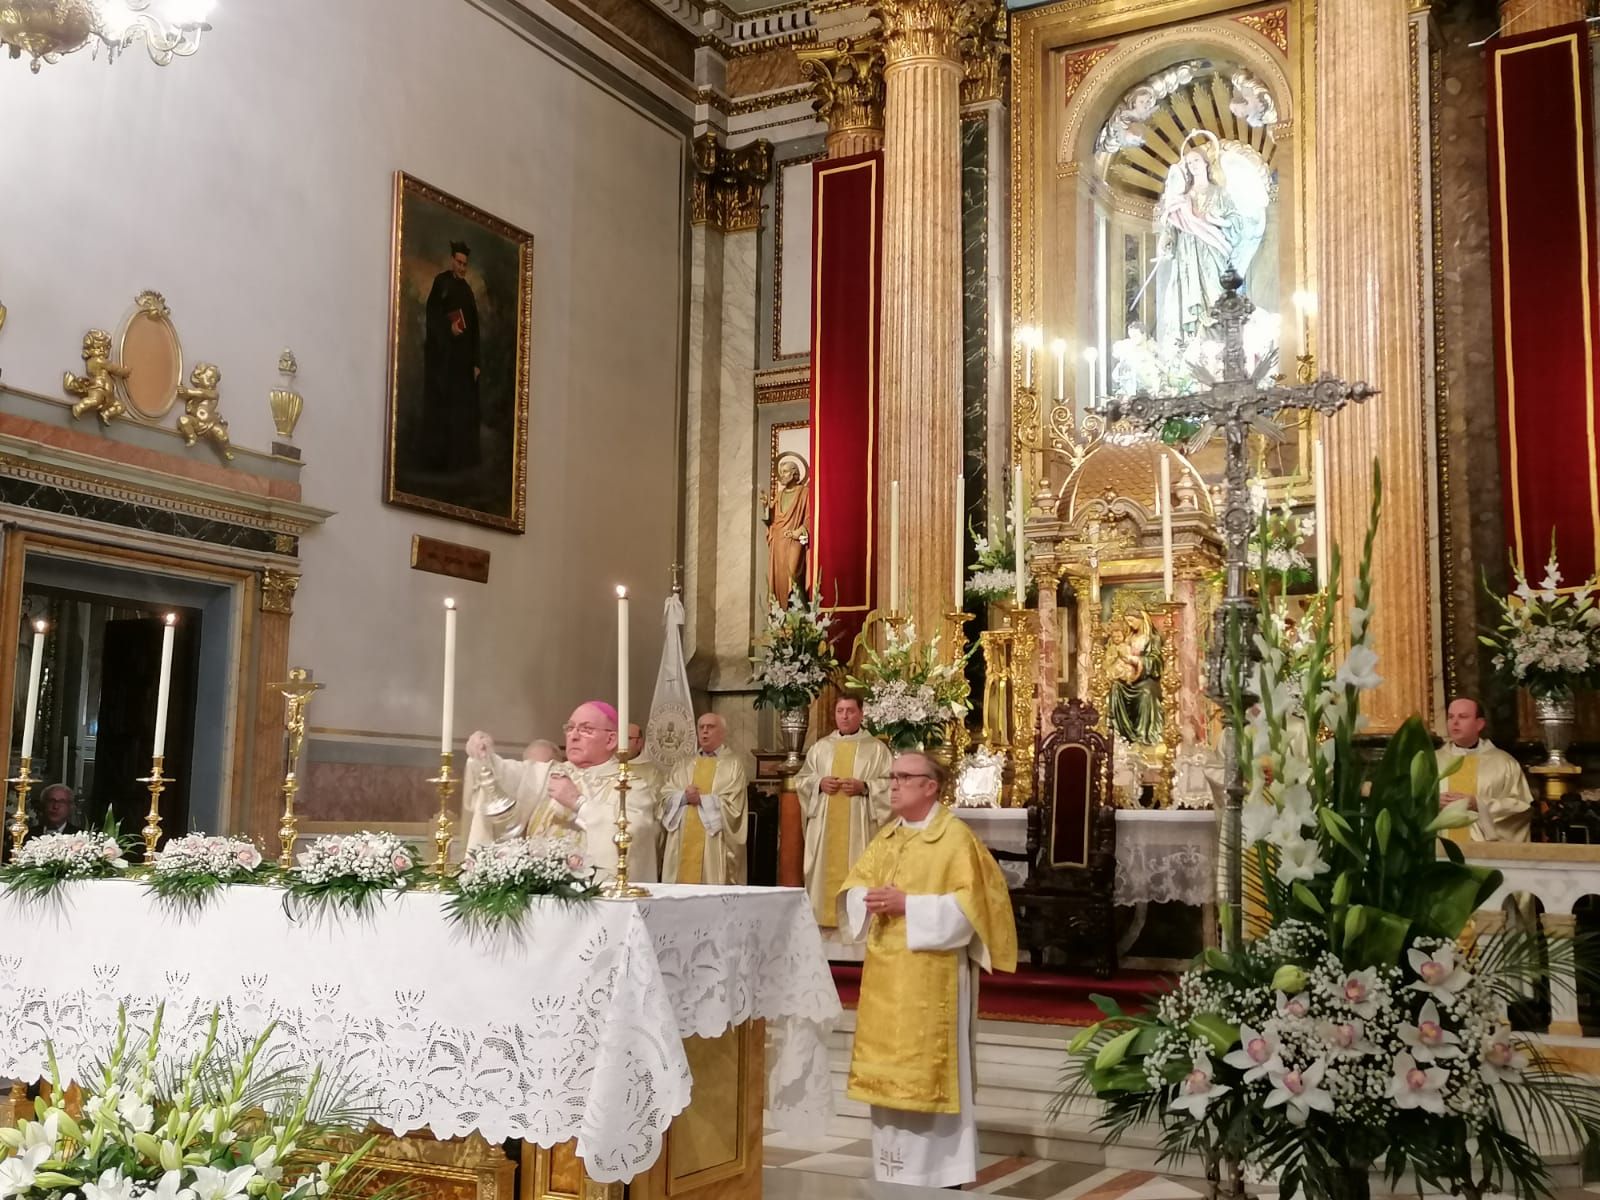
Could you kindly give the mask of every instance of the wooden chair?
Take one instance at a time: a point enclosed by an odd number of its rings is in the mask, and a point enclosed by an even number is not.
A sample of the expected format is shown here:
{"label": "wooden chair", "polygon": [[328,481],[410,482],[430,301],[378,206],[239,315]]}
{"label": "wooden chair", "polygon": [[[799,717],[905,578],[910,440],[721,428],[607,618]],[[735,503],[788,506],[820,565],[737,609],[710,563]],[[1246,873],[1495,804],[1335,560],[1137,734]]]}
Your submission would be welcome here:
{"label": "wooden chair", "polygon": [[1029,808],[1027,884],[1012,891],[1020,943],[1031,950],[1034,963],[1044,964],[1046,950],[1060,951],[1065,969],[1085,969],[1104,979],[1117,968],[1117,940],[1114,917],[1115,815],[1111,789],[1111,757],[1106,737],[1095,729],[1098,712],[1083,700],[1071,699],[1057,706],[1051,716],[1052,731],[1041,741],[1036,759],[1038,775],[1037,801]]}

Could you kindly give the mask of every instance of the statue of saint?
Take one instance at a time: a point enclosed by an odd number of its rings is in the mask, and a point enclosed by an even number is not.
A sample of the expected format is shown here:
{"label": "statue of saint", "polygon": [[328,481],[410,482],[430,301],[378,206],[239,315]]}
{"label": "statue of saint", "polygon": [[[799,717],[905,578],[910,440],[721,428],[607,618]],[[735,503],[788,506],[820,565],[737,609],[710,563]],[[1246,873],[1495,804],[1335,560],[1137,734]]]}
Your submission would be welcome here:
{"label": "statue of saint", "polygon": [[776,467],[776,481],[770,496],[762,501],[762,520],[767,527],[768,565],[768,582],[772,599],[781,605],[785,605],[794,589],[803,589],[805,558],[809,545],[810,494],[805,460],[796,453],[787,452],[779,456]]}
{"label": "statue of saint", "polygon": [[1238,142],[1225,143],[1207,130],[1195,130],[1185,140],[1178,161],[1169,168],[1155,221],[1158,238],[1157,260],[1156,341],[1163,346],[1185,347],[1208,322],[1211,308],[1221,293],[1221,275],[1230,265],[1245,278],[1264,234],[1271,197],[1268,169],[1256,151]]}
{"label": "statue of saint", "polygon": [[1148,615],[1141,610],[1129,610],[1123,616],[1124,628],[1111,649],[1108,719],[1117,736],[1137,745],[1156,745],[1162,742],[1161,673],[1163,668],[1161,643],[1151,626]]}

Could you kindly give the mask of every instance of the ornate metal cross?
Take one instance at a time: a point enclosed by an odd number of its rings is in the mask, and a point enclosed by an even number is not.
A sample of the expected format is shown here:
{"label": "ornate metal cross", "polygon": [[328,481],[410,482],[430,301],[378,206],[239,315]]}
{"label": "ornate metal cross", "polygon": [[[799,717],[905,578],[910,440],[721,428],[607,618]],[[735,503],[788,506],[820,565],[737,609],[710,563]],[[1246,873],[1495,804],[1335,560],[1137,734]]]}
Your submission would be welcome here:
{"label": "ornate metal cross", "polygon": [[[1361,402],[1379,393],[1364,382],[1349,384],[1326,373],[1307,385],[1287,386],[1268,377],[1278,361],[1275,349],[1252,370],[1247,369],[1243,329],[1255,305],[1239,292],[1244,280],[1230,265],[1220,278],[1224,291],[1211,309],[1211,319],[1222,340],[1222,379],[1213,378],[1203,367],[1194,368],[1203,388],[1187,395],[1154,397],[1143,391],[1129,399],[1111,398],[1106,416],[1154,431],[1175,419],[1198,421],[1201,427],[1189,444],[1195,450],[1220,431],[1225,440],[1225,493],[1223,527],[1226,561],[1226,584],[1220,625],[1214,624],[1208,655],[1207,695],[1221,707],[1233,693],[1246,695],[1256,629],[1256,602],[1247,595],[1248,546],[1255,522],[1248,497],[1247,464],[1248,436],[1252,431],[1278,441],[1284,433],[1274,418],[1286,410],[1308,410],[1331,415],[1351,402]],[[1240,819],[1244,788],[1238,755],[1231,744],[1224,744],[1226,805],[1221,835],[1225,869],[1224,888],[1228,917],[1224,932],[1226,948],[1233,952],[1242,944],[1242,866]],[[1319,530],[1319,553],[1325,553],[1327,531]],[[1239,646],[1239,653],[1229,655],[1230,644]]]}

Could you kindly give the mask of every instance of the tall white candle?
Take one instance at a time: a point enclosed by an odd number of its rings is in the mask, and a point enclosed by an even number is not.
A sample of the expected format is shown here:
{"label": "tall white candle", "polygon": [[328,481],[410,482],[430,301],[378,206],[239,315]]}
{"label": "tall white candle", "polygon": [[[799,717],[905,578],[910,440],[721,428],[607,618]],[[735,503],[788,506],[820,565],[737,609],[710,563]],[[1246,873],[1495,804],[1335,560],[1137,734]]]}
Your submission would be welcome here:
{"label": "tall white candle", "polygon": [[1067,342],[1063,339],[1057,338],[1052,343],[1052,348],[1055,358],[1055,399],[1059,402],[1064,401],[1066,393],[1066,376]]}
{"label": "tall white candle", "polygon": [[456,630],[457,610],[453,599],[447,597],[444,601],[445,616],[444,639],[444,662],[441,743],[441,753],[450,753],[453,747],[456,651]]}
{"label": "tall white candle", "polygon": [[1083,356],[1088,367],[1089,387],[1089,403],[1088,407],[1098,409],[1101,391],[1098,370],[1098,351],[1094,346],[1084,349]]}
{"label": "tall white candle", "polygon": [[1163,584],[1165,600],[1170,603],[1174,594],[1174,552],[1172,526],[1171,475],[1170,458],[1163,452],[1159,459],[1157,503],[1161,521]]}
{"label": "tall white candle", "polygon": [[1316,561],[1317,581],[1319,590],[1327,587],[1329,562],[1332,543],[1327,521],[1327,505],[1324,444],[1319,429],[1313,445],[1314,518],[1317,538]]}
{"label": "tall white candle", "polygon": [[955,476],[955,521],[954,544],[953,585],[953,612],[963,612],[964,588],[965,518],[965,483],[964,474],[958,471]]}
{"label": "tall white candle", "polygon": [[164,755],[169,702],[171,667],[176,615],[170,612],[164,619],[163,637],[155,729],[153,756],[160,757]]}
{"label": "tall white candle", "polygon": [[627,589],[619,584],[616,588],[618,625],[617,634],[617,657],[618,661],[617,702],[618,746],[624,748],[628,745],[629,705],[629,603]]}
{"label": "tall white candle", "polygon": [[34,622],[34,629],[27,695],[21,756],[26,760],[32,756],[42,668],[44,633],[47,625],[42,619]]}
{"label": "tall white candle", "polygon": [[899,530],[899,481],[891,481],[889,516],[889,608],[891,613],[900,614]]}
{"label": "tall white candle", "polygon": [[1018,465],[1013,468],[1012,513],[1014,560],[1014,580],[1015,606],[1020,609],[1025,605],[1026,590],[1025,581],[1025,546],[1023,512],[1023,469]]}

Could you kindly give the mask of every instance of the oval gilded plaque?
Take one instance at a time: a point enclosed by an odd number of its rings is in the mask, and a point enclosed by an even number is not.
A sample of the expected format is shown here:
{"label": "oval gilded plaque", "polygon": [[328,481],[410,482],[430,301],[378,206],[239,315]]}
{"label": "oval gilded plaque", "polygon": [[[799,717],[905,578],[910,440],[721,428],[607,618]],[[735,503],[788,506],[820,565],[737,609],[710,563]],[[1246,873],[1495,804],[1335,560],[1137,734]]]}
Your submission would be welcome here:
{"label": "oval gilded plaque", "polygon": [[156,293],[145,293],[139,297],[137,310],[128,318],[121,336],[119,351],[120,364],[129,371],[122,384],[130,415],[145,421],[159,421],[174,405],[183,376],[181,345],[164,301]]}

